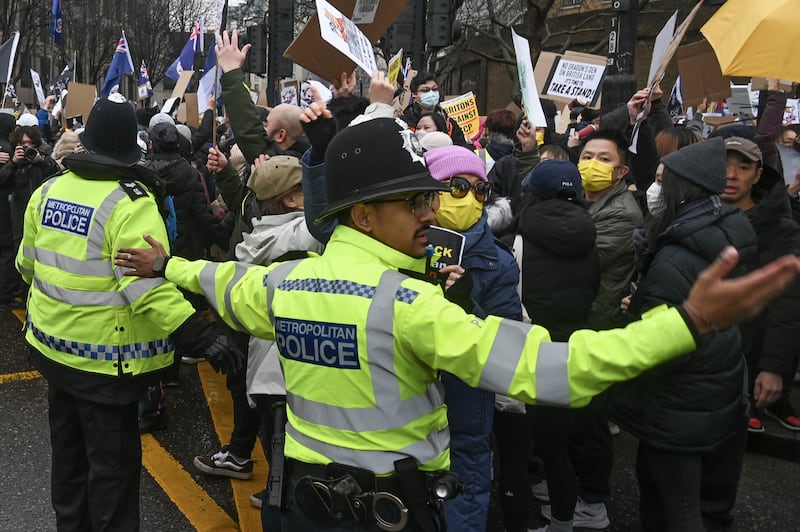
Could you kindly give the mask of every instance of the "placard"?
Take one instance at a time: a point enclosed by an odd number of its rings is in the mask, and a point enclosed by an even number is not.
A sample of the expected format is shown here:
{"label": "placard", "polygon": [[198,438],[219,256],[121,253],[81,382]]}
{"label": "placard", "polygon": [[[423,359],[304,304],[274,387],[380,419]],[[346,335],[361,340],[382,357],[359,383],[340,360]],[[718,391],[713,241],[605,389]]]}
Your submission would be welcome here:
{"label": "placard", "polygon": [[199,110],[197,93],[184,93],[184,100],[186,117],[185,121],[186,125],[196,128],[200,126],[199,117]]}
{"label": "placard", "polygon": [[171,98],[182,97],[186,90],[194,72],[191,70],[185,70],[180,73],[179,78],[176,83],[171,95]]}
{"label": "placard", "polygon": [[466,139],[472,138],[480,129],[480,119],[477,104],[474,94],[471,91],[465,94],[445,101],[440,103],[441,108],[459,125]]}
{"label": "placard", "polygon": [[284,80],[280,80],[280,103],[294,105],[299,105],[300,84],[298,80],[292,79],[288,79]]}
{"label": "placard", "polygon": [[441,275],[438,270],[447,266],[460,264],[462,259],[465,241],[464,235],[458,232],[448,229],[436,226],[430,226],[428,232],[428,239],[433,251],[433,257],[427,272],[428,276],[435,280],[439,280]]}
{"label": "placard", "polygon": [[363,69],[367,75],[371,75],[377,68],[375,57],[370,39],[360,30],[356,24],[325,0],[316,0],[317,16],[318,14],[321,35],[324,40]]}
{"label": "placard", "polygon": [[393,83],[397,83],[403,61],[403,50],[402,48],[389,60],[387,70],[387,79]]}
{"label": "placard", "polygon": [[30,72],[37,99],[42,106],[45,102],[45,97],[39,74],[34,70],[30,68]]}
{"label": "placard", "polygon": [[547,80],[543,94],[572,100],[580,96],[585,98],[593,104],[599,96],[601,84],[605,74],[605,66],[577,61],[563,56],[556,59]]}
{"label": "placard", "polygon": [[532,64],[529,44],[528,40],[518,35],[512,28],[512,38],[514,45],[521,92],[526,115],[530,123],[537,127],[548,127],[539,98],[539,94],[534,77],[534,70]]}
{"label": "placard", "polygon": [[726,99],[732,95],[730,79],[722,75],[720,66],[713,49],[707,41],[703,40],[698,42],[681,46],[677,50],[678,67],[681,78],[681,88],[684,106],[695,106],[701,103],[704,98],[710,101],[716,101]]}
{"label": "placard", "polygon": [[662,29],[657,36],[653,47],[648,77],[648,86],[650,86],[653,82],[674,34],[677,21],[678,10],[677,9],[667,21]]}
{"label": "placard", "polygon": [[68,95],[65,109],[63,114],[67,117],[76,117],[74,116],[88,117],[96,98],[96,87],[92,84],[86,84],[70,81],[68,84]]}
{"label": "placard", "polygon": [[[352,72],[356,66],[355,62],[345,55],[338,52],[321,37],[320,24],[318,15],[314,13],[300,32],[285,51],[283,56],[328,81],[333,82],[339,80],[341,72]],[[358,24],[358,28],[363,32],[371,43],[376,43],[403,10],[409,0],[381,0],[377,5],[373,23]],[[329,2],[342,13],[353,13],[356,0],[333,0]]]}

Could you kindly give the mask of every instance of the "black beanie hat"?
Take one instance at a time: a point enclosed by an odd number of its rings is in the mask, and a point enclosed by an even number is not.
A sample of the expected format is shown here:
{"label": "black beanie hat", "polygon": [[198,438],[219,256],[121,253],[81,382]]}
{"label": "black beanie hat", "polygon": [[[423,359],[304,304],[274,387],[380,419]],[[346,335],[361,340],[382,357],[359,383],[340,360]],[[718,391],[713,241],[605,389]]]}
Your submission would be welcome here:
{"label": "black beanie hat", "polygon": [[724,142],[722,138],[714,138],[686,146],[663,157],[660,162],[668,169],[682,178],[714,194],[721,194],[725,190],[727,171],[727,156]]}
{"label": "black beanie hat", "polygon": [[413,132],[407,129],[402,121],[391,118],[375,118],[345,128],[332,139],[325,153],[326,181],[326,210],[319,216],[320,220],[332,214],[356,204],[403,192],[450,191],[449,187],[433,178],[426,166],[421,147]]}

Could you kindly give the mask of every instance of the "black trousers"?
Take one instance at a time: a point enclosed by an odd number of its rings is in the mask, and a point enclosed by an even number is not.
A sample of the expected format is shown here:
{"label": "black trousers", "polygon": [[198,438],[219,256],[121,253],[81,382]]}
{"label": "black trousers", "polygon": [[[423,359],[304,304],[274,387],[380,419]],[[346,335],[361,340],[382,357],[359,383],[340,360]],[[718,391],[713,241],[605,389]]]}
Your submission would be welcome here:
{"label": "black trousers", "polygon": [[[247,368],[246,364],[237,372],[226,376],[226,385],[230,392],[233,405],[233,427],[228,446],[228,452],[241,459],[250,459],[262,423],[261,414],[258,410],[251,408],[247,399],[246,384],[246,374]],[[247,354],[249,335],[235,332],[233,338],[237,346],[241,349],[243,353]],[[268,438],[265,442],[265,448],[269,445],[270,441]]]}
{"label": "black trousers", "polygon": [[636,470],[639,487],[642,530],[657,532],[699,532],[727,530],[732,522],[731,512],[734,506],[746,443],[746,418],[742,419],[741,428],[736,435],[723,442],[712,451],[700,453],[677,453],[660,451],[640,441],[636,461]]}
{"label": "black trousers", "polygon": [[49,383],[48,399],[52,452],[52,476],[51,480],[52,500],[59,532],[112,532],[139,531],[139,493],[142,453],[137,418],[137,402],[121,405],[98,404],[72,395]]}

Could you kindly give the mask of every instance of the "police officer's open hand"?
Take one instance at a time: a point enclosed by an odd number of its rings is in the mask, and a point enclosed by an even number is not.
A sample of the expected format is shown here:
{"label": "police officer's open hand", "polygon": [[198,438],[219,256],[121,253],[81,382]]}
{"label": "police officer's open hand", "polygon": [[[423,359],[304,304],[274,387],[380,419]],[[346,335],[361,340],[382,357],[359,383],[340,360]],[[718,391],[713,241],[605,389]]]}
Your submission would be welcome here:
{"label": "police officer's open hand", "polygon": [[146,277],[158,277],[153,271],[153,263],[158,256],[169,256],[162,244],[150,235],[144,233],[143,238],[152,248],[119,248],[117,253],[114,258],[114,264],[126,269],[123,275]]}
{"label": "police officer's open hand", "polygon": [[219,335],[211,345],[205,350],[205,357],[217,373],[221,371],[227,375],[230,375],[239,371],[243,366],[246,357],[226,335]]}
{"label": "police officer's open hand", "polygon": [[691,318],[698,331],[702,334],[725,329],[739,322],[757,316],[769,302],[780,294],[800,273],[800,258],[793,255],[784,256],[773,262],[746,275],[730,279],[723,278],[736,266],[739,256],[735,248],[729,246],[723,250],[719,257],[700,274],[683,306]]}

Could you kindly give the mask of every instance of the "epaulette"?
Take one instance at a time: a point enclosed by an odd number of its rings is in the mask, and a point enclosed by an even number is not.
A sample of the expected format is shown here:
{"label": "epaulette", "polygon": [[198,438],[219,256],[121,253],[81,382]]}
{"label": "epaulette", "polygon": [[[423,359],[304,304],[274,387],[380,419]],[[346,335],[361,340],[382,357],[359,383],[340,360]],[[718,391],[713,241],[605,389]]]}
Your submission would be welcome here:
{"label": "epaulette", "polygon": [[126,178],[119,181],[119,183],[122,188],[133,201],[148,196],[146,189],[144,187],[134,180],[129,178]]}

